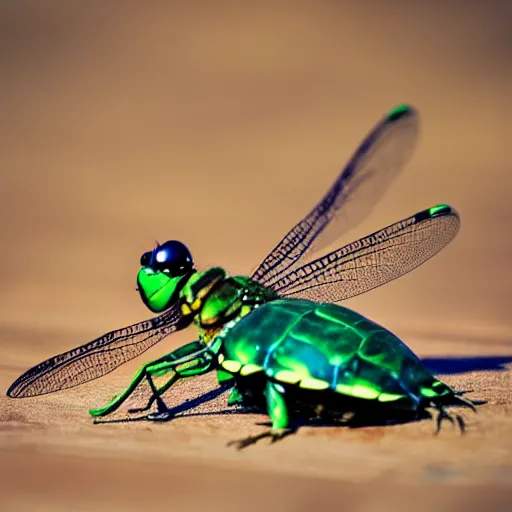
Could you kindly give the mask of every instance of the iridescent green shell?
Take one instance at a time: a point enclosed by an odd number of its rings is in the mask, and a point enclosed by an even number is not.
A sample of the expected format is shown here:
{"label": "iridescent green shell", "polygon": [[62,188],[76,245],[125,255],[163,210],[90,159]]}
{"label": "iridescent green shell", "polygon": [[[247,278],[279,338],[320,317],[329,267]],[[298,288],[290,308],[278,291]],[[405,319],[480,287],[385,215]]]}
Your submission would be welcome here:
{"label": "iridescent green shell", "polygon": [[227,326],[218,336],[223,341],[223,349],[219,358],[220,367],[238,380],[259,373],[281,384],[299,389],[325,391],[359,399],[374,400],[397,408],[415,410],[424,402],[446,395],[453,394],[453,390],[433,377],[414,353],[398,338],[387,330],[350,309],[336,305],[293,299],[278,299],[260,306],[237,322]]}

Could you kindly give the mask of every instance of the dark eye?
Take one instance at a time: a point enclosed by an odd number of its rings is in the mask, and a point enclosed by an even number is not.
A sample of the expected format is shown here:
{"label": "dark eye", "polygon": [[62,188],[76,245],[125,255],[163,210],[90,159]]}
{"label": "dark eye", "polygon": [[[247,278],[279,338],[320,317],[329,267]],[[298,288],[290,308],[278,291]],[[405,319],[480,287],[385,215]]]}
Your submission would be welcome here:
{"label": "dark eye", "polygon": [[178,276],[183,275],[190,271],[193,267],[193,262],[192,257],[187,247],[179,241],[171,240],[157,247],[153,252],[145,253],[140,260],[142,264],[142,259],[146,260],[146,254],[149,254],[147,266],[151,266],[155,271],[165,272],[173,276]]}
{"label": "dark eye", "polygon": [[145,252],[141,257],[140,262],[141,266],[142,266],[146,267],[150,265],[152,253],[152,251],[147,251],[149,252]]}

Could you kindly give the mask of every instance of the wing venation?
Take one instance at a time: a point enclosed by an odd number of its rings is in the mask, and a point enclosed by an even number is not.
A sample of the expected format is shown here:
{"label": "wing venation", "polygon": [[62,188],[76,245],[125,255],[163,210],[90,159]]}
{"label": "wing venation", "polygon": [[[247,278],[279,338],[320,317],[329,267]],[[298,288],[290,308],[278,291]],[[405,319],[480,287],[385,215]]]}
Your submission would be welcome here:
{"label": "wing venation", "polygon": [[112,371],[121,365],[141,354],[170,334],[184,327],[183,320],[179,307],[176,305],[159,316],[110,332],[96,339],[76,348],[48,359],[28,370],[15,381],[8,390],[7,395],[14,398],[37,396],[77,386],[98,378]]}

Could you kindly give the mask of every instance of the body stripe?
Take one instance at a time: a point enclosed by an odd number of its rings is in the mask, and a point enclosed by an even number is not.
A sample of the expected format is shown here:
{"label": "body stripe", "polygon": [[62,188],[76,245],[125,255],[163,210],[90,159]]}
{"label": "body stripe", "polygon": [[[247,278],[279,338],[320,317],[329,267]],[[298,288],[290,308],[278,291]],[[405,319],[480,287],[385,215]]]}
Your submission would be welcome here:
{"label": "body stripe", "polygon": [[333,369],[333,377],[332,382],[330,387],[334,390],[336,389],[336,385],[338,378],[340,369],[340,365],[336,365]]}
{"label": "body stripe", "polygon": [[265,372],[267,372],[269,362],[270,358],[275,350],[286,338],[289,332],[291,332],[294,327],[300,322],[305,315],[309,313],[309,310],[304,313],[300,314],[298,318],[292,323],[282,336],[271,345],[267,351],[263,365]]}

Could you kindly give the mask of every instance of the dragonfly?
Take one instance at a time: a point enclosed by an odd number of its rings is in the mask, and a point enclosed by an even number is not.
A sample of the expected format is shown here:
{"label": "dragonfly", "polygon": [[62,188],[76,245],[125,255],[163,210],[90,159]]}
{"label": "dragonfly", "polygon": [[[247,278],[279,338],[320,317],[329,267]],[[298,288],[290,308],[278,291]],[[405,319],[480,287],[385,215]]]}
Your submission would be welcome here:
{"label": "dragonfly", "polygon": [[[181,241],[170,240],[143,254],[136,284],[143,303],[158,316],[107,333],[86,344],[50,358],[25,371],[9,388],[6,395],[13,398],[33,397],[78,386],[105,375],[144,352],[173,333],[194,324],[199,338],[141,367],[125,390],[103,407],[89,411],[94,418],[109,415],[120,407],[144,380],[151,386],[151,397],[145,406],[128,412],[148,411],[156,402],[157,411],[147,417],[162,420],[171,414],[162,396],[179,380],[216,370],[219,384],[232,390],[227,404],[265,410],[272,420],[272,429],[260,436],[250,436],[237,443],[240,449],[267,435],[276,439],[294,430],[297,418],[318,416],[336,418],[350,412],[365,416],[419,414],[432,407],[438,411],[437,430],[444,418],[457,423],[463,431],[463,417],[448,414],[446,406],[456,405],[474,408],[474,403],[430,374],[416,355],[394,334],[356,312],[337,304],[403,276],[433,257],[453,240],[460,228],[460,217],[452,206],[441,204],[425,209],[362,238],[313,259],[309,256],[325,248],[364,220],[408,162],[418,141],[419,115],[414,107],[402,104],[388,112],[367,135],[327,192],[308,214],[288,231],[250,276],[231,276],[222,266],[198,271],[189,250]],[[156,376],[168,379],[161,386],[155,383]]]}

